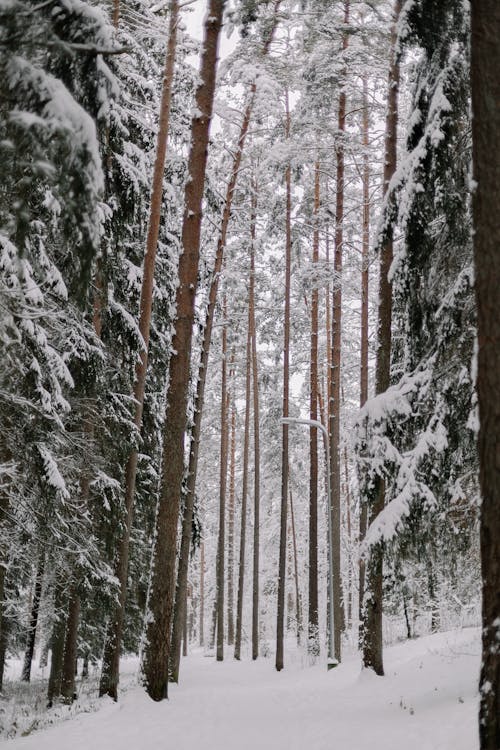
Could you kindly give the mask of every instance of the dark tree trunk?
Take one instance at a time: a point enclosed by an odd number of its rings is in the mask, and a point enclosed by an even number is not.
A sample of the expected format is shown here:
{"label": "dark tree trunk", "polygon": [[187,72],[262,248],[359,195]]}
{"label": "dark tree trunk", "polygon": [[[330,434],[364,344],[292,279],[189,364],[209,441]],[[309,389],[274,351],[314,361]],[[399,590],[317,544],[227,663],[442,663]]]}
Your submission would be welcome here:
{"label": "dark tree trunk", "polygon": [[302,630],[302,624],[301,601],[299,585],[298,564],[297,543],[294,510],[292,492],[290,489],[289,496],[292,538],[293,547],[294,569],[295,595],[296,595],[296,610],[297,632],[297,642],[300,646]]}
{"label": "dark tree trunk", "polygon": [[[340,423],[341,355],[342,333],[342,281],[344,202],[344,145],[342,140],[336,148],[336,205],[335,228],[335,252],[334,256],[335,284],[333,294],[331,377],[329,400],[330,466],[331,498],[331,515],[333,543],[333,592],[334,596],[333,615],[334,655],[330,654],[340,663],[341,657],[341,634],[344,622],[343,600],[341,574],[341,517],[340,464]],[[338,115],[338,130],[342,139],[346,126],[346,93],[342,90],[339,96]],[[344,23],[349,24],[349,1],[344,2]],[[344,33],[343,50],[348,48],[348,36]]]}
{"label": "dark tree trunk", "polygon": [[[276,660],[275,665],[278,672],[284,668],[284,628],[285,606],[286,572],[287,528],[287,512],[289,468],[288,445],[288,424],[282,424],[282,466],[281,489],[280,534],[278,577],[277,618],[276,645]],[[286,230],[285,257],[285,289],[284,322],[283,366],[283,417],[289,417],[289,361],[290,339],[290,292],[291,270],[291,167],[288,163],[285,174],[286,192],[285,226]],[[290,125],[289,94],[286,90],[285,136],[288,141],[290,135]]]}
{"label": "dark tree trunk", "polygon": [[228,453],[228,415],[227,410],[228,406],[227,395],[227,321],[226,299],[224,295],[223,308],[224,319],[222,333],[222,366],[221,389],[221,418],[220,441],[219,527],[218,537],[217,566],[217,651],[216,655],[217,661],[222,661],[224,656],[224,609],[225,587],[225,521]]}
{"label": "dark tree trunk", "polygon": [[0,632],[0,695],[3,688],[3,683],[5,668],[7,650],[10,628],[10,624],[8,620],[4,615],[2,624],[2,628]]}
{"label": "dark tree trunk", "polygon": [[[361,311],[361,345],[360,368],[360,407],[364,406],[368,398],[368,366],[369,344],[368,296],[369,288],[369,255],[370,233],[370,171],[368,150],[369,142],[369,120],[367,75],[363,79],[363,103],[362,140],[364,149],[363,158],[363,223],[362,246],[361,293],[362,306]],[[362,603],[364,594],[365,576],[365,559],[359,559],[359,591],[358,614],[360,624],[362,617]],[[367,525],[367,502],[362,502],[360,507],[359,524],[359,544],[363,541],[366,535]],[[359,637],[361,647],[361,633]]]}
{"label": "dark tree trunk", "polygon": [[255,315],[255,250],[257,199],[257,187],[254,182],[252,194],[251,243],[250,272],[249,313],[249,321],[251,340],[251,353],[253,396],[254,440],[254,519],[253,552],[252,610],[252,659],[257,660],[259,651],[259,610],[260,526],[260,428],[259,421],[260,417],[256,324]]}
{"label": "dark tree trunk", "polygon": [[177,290],[175,328],[170,361],[166,412],[164,426],[162,467],[156,529],[156,540],[153,566],[150,605],[152,616],[148,625],[144,664],[144,670],[147,692],[152,699],[158,701],[168,697],[168,666],[175,581],[177,530],[184,469],[184,438],[187,420],[187,404],[194,308],[198,272],[202,210],[209,132],[215,89],[218,46],[225,0],[210,0],[205,26],[204,41],[200,73],[201,82],[196,93],[196,108],[192,123],[192,137],[188,165],[189,180],[185,188],[185,205],[182,232],[182,252],[179,262],[179,285]]}
{"label": "dark tree trunk", "polygon": [[[177,40],[178,13],[179,7],[178,0],[171,0],[170,9],[169,33],[163,78],[160,112],[152,186],[150,211],[144,260],[140,304],[139,327],[144,343],[135,372],[134,398],[136,402],[134,420],[138,433],[141,429],[146,379],[152,308],[155,265],[162,206],[163,182],[168,136]],[[119,584],[119,600],[110,620],[105,646],[99,691],[100,695],[108,694],[116,700],[118,695],[119,667],[128,576],[129,545],[133,518],[133,510],[138,458],[138,450],[133,450],[128,459],[125,472],[125,519],[122,535],[119,541],[115,565],[115,571]],[[115,11],[117,25],[120,10]],[[115,0],[115,8],[119,3]]]}
{"label": "dark tree trunk", "polygon": [[[308,652],[314,656],[320,655],[319,635],[318,604],[318,431],[316,427],[310,427],[309,438],[310,475],[309,480],[309,596],[308,619]],[[318,288],[315,282],[311,297],[311,329],[310,352],[310,419],[316,421],[318,417],[318,337],[319,315],[319,299]],[[313,253],[312,258],[313,268],[319,263],[319,219],[320,197],[320,163],[316,160],[314,171]]]}
{"label": "dark tree trunk", "polygon": [[480,420],[479,443],[480,481],[482,498],[480,539],[483,588],[482,623],[483,654],[480,681],[480,750],[498,750],[500,746],[500,317],[498,309],[500,284],[500,217],[499,212],[500,132],[500,4],[495,0],[472,0],[472,37],[471,56],[472,96],[473,174],[476,185],[473,200],[474,250],[478,325],[478,369],[477,382]]}
{"label": "dark tree trunk", "polygon": [[199,643],[200,647],[204,647],[204,614],[205,592],[204,587],[205,563],[204,542],[201,543],[200,558],[200,586],[199,609]]}
{"label": "dark tree trunk", "polygon": [[[363,665],[374,670],[376,674],[383,676],[382,614],[383,554],[382,544],[371,546],[367,556],[365,572],[365,589],[362,609],[361,636],[363,655]],[[392,301],[392,286],[389,280],[389,272],[393,257],[393,248],[392,235],[385,240],[380,251],[379,301],[378,312],[378,332],[375,389],[377,395],[385,392],[390,384]],[[401,9],[402,0],[396,0],[394,7],[393,24],[391,36],[391,60],[390,64],[386,124],[384,172],[384,195],[387,191],[390,180],[396,169],[397,153],[399,62],[396,52],[396,26]],[[385,481],[380,477],[376,477],[372,501],[368,510],[368,523],[372,523],[385,506]]]}
{"label": "dark tree trunk", "polygon": [[61,679],[61,696],[64,703],[72,703],[75,698],[75,668],[77,660],[77,652],[78,628],[80,612],[80,597],[77,584],[73,583],[70,595],[65,637]]}
{"label": "dark tree trunk", "polygon": [[39,560],[36,574],[33,599],[32,602],[30,622],[28,631],[27,646],[24,658],[21,680],[29,683],[31,674],[31,668],[34,651],[40,604],[42,592],[42,587],[44,571],[44,565],[45,561],[43,552]]}
{"label": "dark tree trunk", "polygon": [[54,700],[59,698],[61,694],[61,686],[64,651],[64,646],[66,627],[66,619],[64,614],[66,610],[64,591],[64,584],[56,584],[54,600],[54,609],[55,619],[52,630],[51,641],[51,662],[48,686],[48,704],[50,708]]}
{"label": "dark tree trunk", "polygon": [[233,395],[231,410],[230,460],[229,467],[229,497],[228,520],[228,554],[227,577],[227,641],[228,645],[234,645],[234,539],[235,517],[235,479],[236,457],[236,412]]}

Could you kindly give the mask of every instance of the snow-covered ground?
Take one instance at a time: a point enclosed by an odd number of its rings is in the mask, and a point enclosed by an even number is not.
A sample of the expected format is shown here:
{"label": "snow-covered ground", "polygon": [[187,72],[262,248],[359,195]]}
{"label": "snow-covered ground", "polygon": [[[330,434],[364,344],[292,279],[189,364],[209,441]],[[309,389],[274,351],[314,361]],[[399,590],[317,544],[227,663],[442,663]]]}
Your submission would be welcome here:
{"label": "snow-covered ground", "polygon": [[6,746],[11,750],[163,750],[276,750],[469,750],[477,749],[477,688],[480,654],[479,629],[466,629],[421,638],[388,648],[385,653],[386,677],[379,678],[368,672],[361,672],[358,659],[353,655],[346,658],[341,666],[327,674],[324,663],[309,667],[299,653],[289,652],[284,672],[276,673],[272,659],[236,662],[230,656],[221,664],[197,652],[183,660],[180,686],[172,686],[169,702],[152,703],[140,687],[128,688],[117,705],[106,699],[95,713],[81,714],[52,728],[14,739]]}

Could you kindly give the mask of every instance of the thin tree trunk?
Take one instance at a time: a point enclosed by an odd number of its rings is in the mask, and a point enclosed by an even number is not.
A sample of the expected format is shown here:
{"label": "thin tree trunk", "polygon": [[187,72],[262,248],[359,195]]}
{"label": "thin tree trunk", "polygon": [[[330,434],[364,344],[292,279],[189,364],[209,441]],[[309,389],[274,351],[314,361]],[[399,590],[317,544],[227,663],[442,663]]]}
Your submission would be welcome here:
{"label": "thin tree trunk", "polygon": [[204,587],[205,565],[205,558],[204,541],[201,542],[200,559],[200,587],[199,610],[199,643],[200,647],[204,647],[204,610],[205,594]]}
{"label": "thin tree trunk", "polygon": [[[309,598],[308,621],[308,652],[314,656],[320,655],[319,637],[318,598],[318,432],[316,427],[310,427],[309,434],[310,461],[309,494]],[[319,296],[317,284],[315,279],[311,297],[311,328],[310,351],[310,419],[316,421],[318,417],[318,337],[319,315]],[[314,170],[313,254],[312,258],[313,268],[317,267],[319,259],[319,219],[320,197],[320,162],[316,160]]]}
{"label": "thin tree trunk", "polygon": [[248,481],[249,448],[250,432],[250,394],[251,372],[251,337],[250,314],[249,315],[246,349],[245,407],[244,441],[243,450],[242,500],[241,505],[241,524],[240,539],[238,585],[236,627],[235,645],[234,658],[238,660],[241,658],[242,625],[245,566],[246,528]]}
{"label": "thin tree trunk", "polygon": [[352,612],[353,590],[352,537],[351,510],[351,498],[349,484],[349,475],[347,451],[347,447],[344,445],[344,460],[345,482],[345,490],[344,494],[346,506],[347,535],[348,539],[348,584],[347,607],[347,628],[350,629],[352,625]]}
{"label": "thin tree trunk", "polygon": [[227,309],[226,298],[224,295],[223,306],[223,313],[224,321],[222,331],[222,366],[221,389],[221,418],[220,441],[220,482],[219,505],[219,518],[217,582],[217,651],[216,655],[217,661],[222,661],[224,656],[224,614],[225,574],[225,522],[228,452],[227,373]]}
{"label": "thin tree trunk", "polygon": [[259,651],[259,560],[260,552],[259,548],[260,540],[260,430],[259,421],[260,417],[256,325],[255,316],[255,250],[256,228],[257,194],[257,187],[254,182],[252,194],[251,241],[250,254],[249,328],[250,326],[253,394],[254,442],[254,520],[253,553],[252,629],[252,659],[257,660]]}
{"label": "thin tree trunk", "polygon": [[[163,190],[163,180],[166,157],[176,51],[179,8],[178,0],[171,0],[170,7],[169,32],[163,77],[159,122],[152,185],[150,209],[143,269],[140,303],[139,328],[144,344],[135,371],[134,399],[135,403],[134,423],[138,433],[141,431],[151,322],[155,265],[160,225]],[[108,694],[116,700],[118,694],[119,672],[119,664],[127,589],[129,549],[132,522],[138,459],[138,450],[133,449],[128,459],[125,472],[125,516],[122,535],[118,543],[115,571],[119,584],[119,599],[111,618],[106,640],[99,691],[100,695]],[[115,7],[120,5],[115,0]]]}
{"label": "thin tree trunk", "polygon": [[[364,149],[363,158],[363,221],[361,275],[361,298],[362,302],[361,315],[361,345],[360,368],[360,406],[362,409],[368,398],[368,361],[369,347],[368,314],[369,268],[370,218],[370,171],[368,150],[369,136],[368,84],[366,75],[363,75],[363,103],[362,140]],[[365,581],[365,559],[359,558],[359,621],[361,624],[362,612],[362,605]],[[367,503],[361,502],[359,525],[359,543],[361,544],[366,535],[367,525]]]}
{"label": "thin tree trunk", "polygon": [[234,541],[235,487],[236,449],[236,412],[233,392],[231,408],[230,452],[229,473],[229,498],[228,521],[228,555],[227,578],[227,642],[230,646],[234,645]]}
{"label": "thin tree trunk", "polygon": [[[188,606],[186,606],[185,618],[184,622],[183,635],[183,644],[182,653],[183,657],[187,657],[188,653]],[[190,593],[188,589],[188,600]]]}
{"label": "thin tree trunk", "polygon": [[500,5],[494,0],[472,0],[472,38],[471,53],[472,97],[473,174],[476,186],[473,199],[475,282],[478,319],[478,369],[477,382],[480,420],[479,445],[480,481],[482,498],[480,539],[483,588],[482,619],[482,661],[480,681],[480,750],[497,750],[500,746],[500,318],[498,312],[498,291],[500,287],[500,252],[499,191],[498,177],[500,170],[500,81],[498,73],[500,66]]}
{"label": "thin tree trunk", "polygon": [[175,580],[177,529],[184,471],[184,440],[187,418],[187,396],[190,368],[192,332],[199,260],[201,220],[209,133],[215,89],[218,46],[225,0],[210,0],[205,26],[204,41],[200,73],[201,82],[196,93],[196,106],[192,124],[192,138],[188,164],[189,179],[185,188],[185,205],[182,232],[182,252],[179,262],[179,285],[177,290],[175,329],[169,366],[169,382],[163,440],[163,453],[159,500],[156,524],[156,539],[150,602],[151,618],[148,625],[144,664],[145,680],[149,696],[156,701],[166,698],[168,693],[168,665]]}
{"label": "thin tree trunk", "polygon": [[[331,513],[333,536],[333,564],[334,578],[333,585],[334,601],[333,606],[334,656],[340,663],[341,657],[341,634],[344,621],[341,573],[341,502],[340,479],[340,406],[341,367],[342,318],[342,274],[344,199],[344,146],[342,140],[337,147],[336,160],[336,206],[335,229],[335,253],[334,258],[335,284],[333,294],[332,337],[332,348],[329,420],[330,444],[330,470],[332,497]],[[342,90],[339,96],[338,115],[338,130],[340,138],[344,137],[346,126],[346,93]],[[349,24],[349,0],[344,3],[344,23]],[[345,33],[343,40],[343,50],[346,51],[348,46],[348,38]]]}
{"label": "thin tree trunk", "polygon": [[3,684],[5,669],[5,665],[10,625],[8,620],[4,615],[3,620],[2,628],[0,632],[0,695],[3,688]]}
{"label": "thin tree trunk", "polygon": [[[288,484],[289,467],[288,446],[288,425],[283,423],[282,428],[282,466],[281,489],[280,534],[278,579],[276,650],[276,660],[275,665],[278,672],[284,668],[284,626],[286,575],[287,519]],[[289,162],[285,170],[286,193],[285,225],[286,229],[285,260],[285,298],[284,321],[283,367],[283,417],[289,417],[289,361],[290,339],[290,297],[291,261],[291,167]],[[290,118],[288,89],[285,98],[285,137],[288,142],[290,135]]]}
{"label": "thin tree trunk", "polygon": [[[171,679],[177,683],[179,671],[181,635],[181,625],[183,621],[183,610],[185,603],[192,521],[196,484],[205,387],[208,365],[214,314],[220,274],[225,250],[233,199],[245,143],[252,115],[256,91],[256,83],[252,82],[250,89],[250,95],[244,114],[232,166],[230,179],[227,186],[216,255],[211,284],[198,374],[194,414],[194,422],[192,430],[186,493],[184,507],[180,555],[178,568],[171,653]],[[269,50],[277,24],[277,13],[282,0],[275,0],[273,22],[263,44],[261,56],[265,57]]]}
{"label": "thin tree trunk", "polygon": [[25,682],[30,682],[31,668],[34,651],[40,604],[42,592],[42,587],[45,561],[43,552],[39,560],[36,574],[34,592],[31,610],[30,625],[29,624],[27,644],[22,672],[21,680]]}
{"label": "thin tree trunk", "polygon": [[301,604],[298,571],[298,558],[297,549],[296,532],[292,492],[290,488],[289,496],[291,520],[292,539],[293,545],[294,567],[294,575],[296,599],[297,638],[298,645],[300,646],[302,629],[302,621]]}
{"label": "thin tree trunk", "polygon": [[[364,666],[371,668],[379,675],[383,675],[382,613],[383,552],[380,544],[370,548],[366,562],[365,587],[362,610],[361,628]],[[392,285],[389,279],[389,272],[393,257],[393,247],[392,236],[388,236],[380,251],[379,299],[378,314],[378,333],[375,389],[377,395],[385,392],[390,384],[392,301]],[[394,18],[391,36],[391,53],[386,124],[384,173],[384,195],[387,191],[390,180],[396,169],[397,153],[398,98],[399,76],[399,62],[396,52],[396,26],[403,0],[395,0]],[[368,510],[368,523],[372,523],[379,513],[383,510],[385,502],[385,481],[377,476],[373,493],[374,500]]]}

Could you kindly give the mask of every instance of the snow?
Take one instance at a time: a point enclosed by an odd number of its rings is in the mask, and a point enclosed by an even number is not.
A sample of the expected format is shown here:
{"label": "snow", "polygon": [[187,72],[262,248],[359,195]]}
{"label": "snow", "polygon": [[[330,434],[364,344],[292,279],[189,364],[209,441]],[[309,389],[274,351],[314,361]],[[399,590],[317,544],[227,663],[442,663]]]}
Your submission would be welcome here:
{"label": "snow", "polygon": [[381,678],[366,670],[361,673],[358,657],[352,653],[337,669],[327,672],[324,662],[309,667],[303,655],[288,644],[284,671],[276,673],[272,659],[235,662],[230,654],[222,664],[198,651],[182,661],[181,684],[170,688],[170,700],[157,703],[151,701],[140,687],[135,686],[123,694],[118,705],[104,699],[98,712],[80,715],[53,728],[10,741],[9,750],[87,750],[90,745],[93,750],[163,750],[167,745],[178,750],[332,750],[474,750],[478,747],[477,728],[477,689],[480,655],[480,632],[478,628],[453,631],[404,642],[385,651],[386,676]]}

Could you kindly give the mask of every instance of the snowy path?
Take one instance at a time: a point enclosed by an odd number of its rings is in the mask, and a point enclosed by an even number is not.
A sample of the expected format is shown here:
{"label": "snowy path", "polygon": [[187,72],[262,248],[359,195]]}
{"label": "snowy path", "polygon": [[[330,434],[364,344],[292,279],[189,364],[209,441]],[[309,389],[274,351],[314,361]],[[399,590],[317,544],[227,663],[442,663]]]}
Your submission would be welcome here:
{"label": "snowy path", "polygon": [[477,704],[476,689],[479,664],[479,635],[476,629],[427,637],[386,650],[386,678],[379,678],[367,673],[360,674],[358,661],[353,657],[328,674],[323,666],[307,667],[292,662],[280,675],[274,671],[272,659],[237,663],[230,658],[222,664],[196,653],[183,661],[182,684],[171,689],[171,700],[157,704],[150,701],[140,688],[132,688],[118,705],[108,702],[98,713],[81,715],[54,728],[8,742],[11,750],[315,750],[463,750],[477,749]]}

